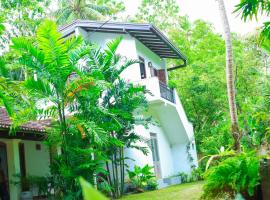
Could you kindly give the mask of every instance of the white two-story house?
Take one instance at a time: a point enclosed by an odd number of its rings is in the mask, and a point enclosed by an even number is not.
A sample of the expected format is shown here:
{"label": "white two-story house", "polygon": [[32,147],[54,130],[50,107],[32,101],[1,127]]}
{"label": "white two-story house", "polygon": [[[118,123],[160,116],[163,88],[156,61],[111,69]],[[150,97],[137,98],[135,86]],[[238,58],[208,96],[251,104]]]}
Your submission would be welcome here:
{"label": "white two-story house", "polygon": [[[186,58],[157,28],[149,24],[117,23],[105,22],[82,21],[78,20],[59,29],[65,38],[71,35],[81,35],[86,39],[102,47],[106,47],[106,43],[122,35],[123,39],[118,49],[118,53],[127,59],[136,59],[142,62],[134,64],[126,69],[121,75],[125,80],[138,84],[144,85],[153,95],[146,95],[149,102],[149,110],[146,115],[151,116],[156,123],[147,129],[139,125],[135,127],[135,132],[144,139],[139,145],[149,147],[149,154],[145,155],[137,149],[125,149],[125,157],[133,158],[125,162],[131,170],[136,165],[143,166],[147,164],[153,167],[160,187],[164,187],[171,184],[175,183],[171,177],[181,172],[191,173],[192,166],[197,166],[197,157],[192,124],[188,121],[177,92],[167,86],[168,80],[168,71],[175,70],[181,66],[167,69],[165,59],[167,58],[183,60],[183,66],[186,66]],[[50,174],[50,167],[51,153],[47,146],[42,143],[47,126],[50,124],[50,120],[40,121],[31,121],[21,126],[18,130],[16,135],[9,135],[9,129],[12,123],[4,109],[0,107],[0,167],[6,177],[11,200],[15,200],[20,199],[21,187],[12,183],[15,175],[19,175],[23,177],[27,175],[34,176],[45,176]],[[189,162],[192,157],[193,161]]]}
{"label": "white two-story house", "polygon": [[[142,137],[144,141],[140,145],[144,146],[148,145],[150,152],[147,156],[138,150],[134,149],[125,149],[125,157],[133,158],[127,161],[128,166],[132,169],[136,165],[143,166],[147,164],[153,166],[161,187],[171,184],[170,177],[181,172],[190,173],[193,166],[197,166],[197,155],[192,124],[188,120],[176,90],[168,88],[168,71],[177,69],[186,65],[187,61],[186,57],[171,43],[167,37],[163,34],[154,26],[150,24],[123,23],[109,22],[101,22],[82,20],[78,20],[59,29],[65,38],[72,35],[82,35],[85,39],[105,48],[108,42],[120,36],[124,37],[117,52],[127,59],[133,59],[140,60],[140,63],[134,64],[121,73],[121,77],[127,81],[143,85],[153,94],[147,96],[150,105],[147,115],[151,116],[157,125],[151,125],[149,129],[146,129],[142,126],[136,126],[135,132]],[[166,58],[182,60],[183,66],[174,67],[168,69],[166,65]]]}

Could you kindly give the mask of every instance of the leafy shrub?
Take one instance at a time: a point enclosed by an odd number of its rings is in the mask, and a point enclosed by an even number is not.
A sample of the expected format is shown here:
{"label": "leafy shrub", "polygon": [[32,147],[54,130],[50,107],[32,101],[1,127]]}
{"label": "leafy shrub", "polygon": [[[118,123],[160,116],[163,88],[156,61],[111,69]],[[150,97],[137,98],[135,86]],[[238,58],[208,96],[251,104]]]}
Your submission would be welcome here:
{"label": "leafy shrub", "polygon": [[233,157],[227,158],[219,163],[218,165],[211,168],[206,172],[205,176],[206,180],[206,184],[204,186],[204,190],[203,199],[213,199],[224,198],[229,196],[231,198],[235,198],[236,194],[240,193],[243,197],[248,198],[253,196],[256,187],[259,183],[259,160],[254,153],[245,154],[247,153],[243,153]]}
{"label": "leafy shrub", "polygon": [[184,172],[180,172],[182,173],[179,173],[179,175],[181,178],[181,183],[187,183],[188,181],[188,174]]}
{"label": "leafy shrub", "polygon": [[191,175],[189,179],[189,182],[193,182],[203,180],[203,172],[201,168],[196,168],[192,170]]}
{"label": "leafy shrub", "polygon": [[169,87],[173,89],[174,88],[176,88],[177,84],[175,81],[176,80],[169,80],[168,83]]}
{"label": "leafy shrub", "polygon": [[112,188],[109,183],[105,180],[102,181],[97,184],[97,188],[99,191],[107,196],[110,196],[112,191]]}
{"label": "leafy shrub", "polygon": [[31,176],[21,177],[21,175],[20,174],[16,174],[15,176],[14,174],[14,180],[11,180],[11,183],[17,186],[18,184],[22,189],[22,191],[28,191],[32,189],[33,188],[35,188],[39,196],[43,196],[42,195],[49,197],[52,195],[53,188],[51,187],[52,185],[52,177],[50,176]]}
{"label": "leafy shrub", "polygon": [[141,192],[148,189],[149,190],[153,190],[157,188],[157,184],[154,178],[155,176],[153,172],[152,171],[153,167],[148,166],[150,165],[145,165],[145,166],[141,168],[142,167],[136,166],[134,167],[134,171],[129,171],[128,169],[128,175],[131,182],[135,187],[137,192]]}
{"label": "leafy shrub", "polygon": [[151,190],[156,190],[158,187],[157,181],[154,179],[150,179],[147,184],[146,189],[146,190],[153,191]]}
{"label": "leafy shrub", "polygon": [[180,176],[181,180],[181,183],[195,182],[196,181],[203,180],[203,173],[201,168],[196,168],[192,170],[191,174],[188,174],[184,172],[179,173],[177,176]]}

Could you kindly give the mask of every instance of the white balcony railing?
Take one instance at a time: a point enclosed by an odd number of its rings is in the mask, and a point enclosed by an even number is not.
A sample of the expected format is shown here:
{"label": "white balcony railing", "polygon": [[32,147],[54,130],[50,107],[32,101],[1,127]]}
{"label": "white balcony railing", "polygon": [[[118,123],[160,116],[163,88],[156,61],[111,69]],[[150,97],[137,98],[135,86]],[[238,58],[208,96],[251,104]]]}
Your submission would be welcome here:
{"label": "white balcony railing", "polygon": [[147,97],[150,101],[152,100],[159,99],[160,97],[169,101],[173,103],[175,103],[175,97],[174,90],[169,88],[167,85],[159,81],[160,80],[156,77],[150,77],[152,78],[143,79],[137,83],[141,84],[139,85],[144,85],[146,88],[151,94],[149,95],[147,95]]}
{"label": "white balcony railing", "polygon": [[175,98],[173,89],[170,88],[165,84],[161,82],[159,82],[159,85],[161,97],[173,103],[175,103]]}

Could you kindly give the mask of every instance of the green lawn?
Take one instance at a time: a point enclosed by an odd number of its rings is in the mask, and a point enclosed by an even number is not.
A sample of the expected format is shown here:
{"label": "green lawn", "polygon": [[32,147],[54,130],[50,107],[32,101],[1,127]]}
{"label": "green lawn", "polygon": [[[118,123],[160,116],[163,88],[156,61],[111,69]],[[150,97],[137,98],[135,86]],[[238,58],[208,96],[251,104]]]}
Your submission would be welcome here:
{"label": "green lawn", "polygon": [[202,188],[203,182],[197,182],[195,183],[190,183],[177,185],[154,191],[137,194],[129,195],[125,196],[120,200],[198,200],[200,197],[202,193]]}

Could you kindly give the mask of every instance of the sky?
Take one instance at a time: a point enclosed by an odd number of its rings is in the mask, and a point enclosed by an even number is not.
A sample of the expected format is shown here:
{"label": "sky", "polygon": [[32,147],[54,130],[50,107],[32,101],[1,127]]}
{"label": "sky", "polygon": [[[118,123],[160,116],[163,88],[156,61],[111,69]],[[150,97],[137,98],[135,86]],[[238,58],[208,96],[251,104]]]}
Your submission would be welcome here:
{"label": "sky", "polygon": [[[181,15],[188,15],[191,20],[202,19],[209,22],[213,24],[215,28],[218,32],[222,33],[223,31],[220,21],[220,16],[218,10],[218,6],[216,0],[176,0],[180,8]],[[232,32],[235,32],[241,34],[245,34],[253,31],[257,28],[261,26],[264,21],[270,20],[270,19],[264,16],[260,17],[258,22],[255,20],[246,22],[242,21],[239,15],[231,13],[235,10],[234,6],[241,0],[224,0]],[[126,6],[126,10],[127,14],[132,16],[136,13],[137,9],[140,4],[141,0],[124,0]]]}

